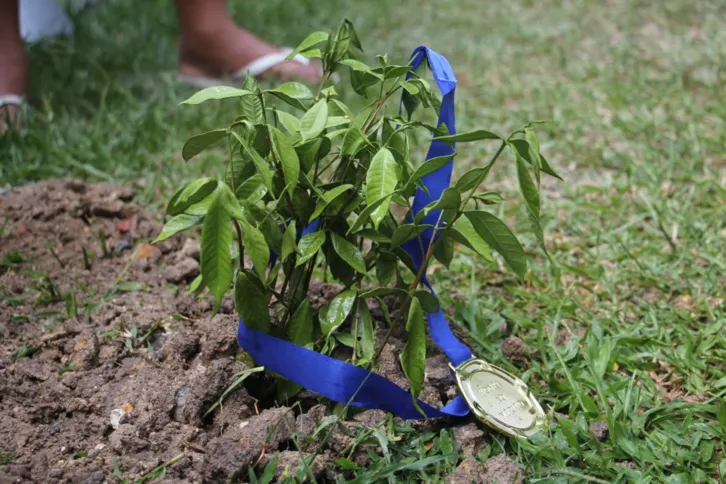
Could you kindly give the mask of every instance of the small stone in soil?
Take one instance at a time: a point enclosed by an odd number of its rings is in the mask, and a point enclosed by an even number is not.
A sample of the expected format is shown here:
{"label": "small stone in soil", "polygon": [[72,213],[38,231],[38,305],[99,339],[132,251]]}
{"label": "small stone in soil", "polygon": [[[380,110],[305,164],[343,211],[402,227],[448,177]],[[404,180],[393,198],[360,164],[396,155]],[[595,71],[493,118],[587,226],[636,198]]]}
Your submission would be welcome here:
{"label": "small stone in soil", "polygon": [[118,241],[114,247],[114,251],[117,252],[121,252],[125,250],[129,250],[133,248],[133,244],[130,242],[124,239]]}
{"label": "small stone in soil", "polygon": [[126,423],[129,419],[129,414],[125,410],[120,408],[112,409],[109,419],[110,424],[114,430],[117,430],[121,424]]}

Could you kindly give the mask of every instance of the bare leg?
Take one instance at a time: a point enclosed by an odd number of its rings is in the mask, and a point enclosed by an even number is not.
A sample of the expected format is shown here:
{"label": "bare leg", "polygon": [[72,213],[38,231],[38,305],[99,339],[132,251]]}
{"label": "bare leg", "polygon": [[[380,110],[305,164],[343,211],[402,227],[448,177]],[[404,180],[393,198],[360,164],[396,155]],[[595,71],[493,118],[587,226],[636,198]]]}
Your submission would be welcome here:
{"label": "bare leg", "polygon": [[[175,0],[181,33],[179,59],[179,69],[181,74],[191,76],[219,77],[226,74],[235,72],[251,62],[265,55],[275,53],[278,49],[237,26],[229,14],[225,0]],[[293,62],[287,62],[267,71],[264,76],[274,76],[282,79],[299,78],[311,82],[318,82],[322,74],[320,65],[316,63],[306,66]]]}
{"label": "bare leg", "polygon": [[[19,17],[19,0],[0,0],[0,96],[7,95],[23,95],[26,88],[28,64],[27,54],[20,34]],[[6,130],[8,121],[15,122],[18,106],[8,104],[0,109],[0,134]]]}

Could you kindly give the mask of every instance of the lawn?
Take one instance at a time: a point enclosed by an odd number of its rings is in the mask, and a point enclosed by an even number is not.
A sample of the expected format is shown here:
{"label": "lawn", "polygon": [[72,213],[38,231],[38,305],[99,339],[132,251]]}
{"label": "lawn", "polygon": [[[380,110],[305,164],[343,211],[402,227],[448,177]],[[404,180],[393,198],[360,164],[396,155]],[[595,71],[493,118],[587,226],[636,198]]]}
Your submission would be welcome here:
{"label": "lawn", "polygon": [[[457,295],[455,322],[468,330],[476,353],[526,379],[542,403],[554,411],[554,422],[545,433],[527,443],[488,432],[480,460],[503,453],[518,463],[527,482],[717,482],[726,480],[726,190],[726,7],[720,2],[660,1],[539,1],[355,2],[340,0],[328,2],[270,0],[265,2],[232,2],[239,23],[272,42],[294,46],[311,31],[333,29],[345,16],[354,22],[368,56],[382,52],[402,63],[414,47],[425,43],[449,58],[458,76],[457,112],[460,131],[482,128],[507,133],[533,119],[552,120],[540,129],[544,154],[566,181],[545,183],[542,210],[551,263],[530,236],[522,239],[533,260],[527,281],[519,282],[499,264],[487,265],[459,253],[448,276],[434,277],[438,292]],[[147,206],[157,209],[181,183],[223,162],[222,150],[186,164],[180,159],[183,142],[194,134],[216,128],[235,117],[230,105],[178,106],[194,90],[175,81],[176,21],[168,1],[108,1],[78,14],[76,36],[32,47],[29,128],[0,139],[0,188],[54,177],[74,177],[134,186]],[[387,465],[412,456],[428,457],[444,451],[445,431],[426,445],[403,425],[401,434],[389,434]],[[526,232],[527,214],[518,197],[513,162],[510,174],[490,181],[511,200],[505,214]],[[450,458],[440,467],[404,472],[397,478],[435,482],[457,464]],[[457,167],[469,167],[487,158],[486,150],[461,148]],[[501,345],[515,336],[526,346],[520,358],[504,357]],[[589,430],[597,422],[606,422],[609,433],[597,440]]]}

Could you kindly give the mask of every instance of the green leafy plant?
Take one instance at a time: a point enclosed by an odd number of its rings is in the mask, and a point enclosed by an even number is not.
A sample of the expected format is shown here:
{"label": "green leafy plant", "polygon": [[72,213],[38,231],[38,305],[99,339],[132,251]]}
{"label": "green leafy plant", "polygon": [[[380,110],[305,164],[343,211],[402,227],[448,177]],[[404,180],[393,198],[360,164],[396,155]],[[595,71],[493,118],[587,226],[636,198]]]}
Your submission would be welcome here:
{"label": "green leafy plant", "polygon": [[[542,241],[539,186],[542,173],[559,178],[541,153],[532,123],[506,137],[484,130],[450,135],[445,125],[429,124],[441,105],[422,69],[413,72],[408,64],[391,64],[385,56],[378,56],[373,67],[360,60],[361,45],[353,25],[345,20],[334,34],[316,32],[304,40],[293,53],[322,60],[325,78],[315,93],[295,81],[265,90],[250,76],[240,88],[216,87],[202,90],[183,102],[192,105],[215,100],[232,100],[240,105],[240,115],[227,126],[194,136],[183,146],[183,158],[188,161],[215,144],[225,142],[230,156],[223,174],[193,180],[174,193],[166,209],[168,220],[157,240],[164,240],[180,232],[201,226],[201,274],[192,285],[193,291],[210,290],[217,309],[223,297],[233,286],[237,311],[247,325],[330,355],[338,344],[353,348],[352,363],[370,368],[382,347],[375,348],[374,327],[367,302],[376,299],[389,326],[405,324],[409,342],[400,357],[414,397],[421,391],[425,364],[425,312],[437,309],[437,300],[421,285],[425,266],[433,258],[448,267],[457,243],[492,261],[491,248],[522,278],[527,270],[525,251],[505,223],[486,208],[503,201],[502,195],[482,187],[504,150],[512,152],[520,187],[535,236]],[[450,162],[451,155],[420,162],[411,147],[418,131],[447,143],[496,142],[493,158],[465,173],[415,217],[403,220],[393,214],[409,211],[417,188],[427,190],[421,179]],[[307,291],[314,276],[339,281],[342,290],[318,311],[312,307]],[[342,87],[327,84],[338,73],[347,74],[353,91],[364,101],[353,106],[343,102],[336,91]],[[425,258],[419,270],[401,244],[417,238]],[[383,297],[396,296],[405,310],[400,321],[393,321]],[[434,241],[425,248],[421,233],[428,229],[435,231]],[[439,213],[436,224],[423,224],[424,216],[433,210]],[[405,116],[399,115],[398,103],[387,102],[403,94]],[[304,230],[313,223],[317,230]]]}

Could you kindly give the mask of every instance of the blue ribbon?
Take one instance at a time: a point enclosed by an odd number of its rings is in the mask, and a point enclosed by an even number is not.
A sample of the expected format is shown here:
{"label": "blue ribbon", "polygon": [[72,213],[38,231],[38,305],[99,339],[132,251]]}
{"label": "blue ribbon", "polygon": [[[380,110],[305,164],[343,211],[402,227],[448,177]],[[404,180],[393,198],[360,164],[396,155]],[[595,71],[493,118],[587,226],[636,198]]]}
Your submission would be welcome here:
{"label": "blue ribbon", "polygon": [[[463,397],[459,395],[440,410],[419,400],[417,408],[408,392],[380,375],[250,328],[240,318],[238,329],[238,343],[259,365],[331,400],[357,407],[386,410],[406,419],[415,419],[428,418],[467,415],[470,410]],[[446,58],[422,45],[414,51],[411,57],[411,65],[413,71],[426,59],[442,96],[438,125],[445,124],[450,134],[456,134],[454,115],[454,94],[457,82],[452,69]],[[427,314],[429,332],[433,340],[455,366],[473,357],[470,349],[455,336],[446,321],[442,309],[437,312]],[[453,167],[453,156],[451,161],[436,171],[422,178],[422,183],[428,188],[428,193],[418,187],[413,204],[413,216],[419,212],[431,202],[440,198],[443,191],[449,186]],[[425,254],[418,239],[414,239],[401,246],[412,258],[418,269],[423,263]],[[433,141],[428,152],[426,159],[454,154],[453,146],[441,141]],[[424,249],[428,247],[434,236],[434,231],[431,227],[421,234]],[[439,218],[439,211],[432,211],[425,216],[423,223],[435,226]],[[316,231],[319,225],[317,219],[303,230],[303,235]],[[421,282],[435,294],[428,280],[424,277]]]}

